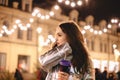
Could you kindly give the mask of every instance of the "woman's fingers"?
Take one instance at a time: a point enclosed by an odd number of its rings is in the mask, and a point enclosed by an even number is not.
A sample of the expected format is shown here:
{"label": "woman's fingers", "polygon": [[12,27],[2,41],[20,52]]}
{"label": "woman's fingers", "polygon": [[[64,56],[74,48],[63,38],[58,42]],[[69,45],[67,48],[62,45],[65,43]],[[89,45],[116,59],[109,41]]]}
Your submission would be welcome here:
{"label": "woman's fingers", "polygon": [[64,72],[59,71],[58,74],[58,80],[68,80],[69,76],[69,74]]}

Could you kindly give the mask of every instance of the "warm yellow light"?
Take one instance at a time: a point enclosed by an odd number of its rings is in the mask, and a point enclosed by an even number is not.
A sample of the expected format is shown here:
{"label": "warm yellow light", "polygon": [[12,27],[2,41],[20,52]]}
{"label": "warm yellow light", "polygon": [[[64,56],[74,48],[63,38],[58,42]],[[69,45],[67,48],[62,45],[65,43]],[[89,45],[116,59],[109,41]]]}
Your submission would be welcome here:
{"label": "warm yellow light", "polygon": [[40,27],[38,27],[37,30],[38,33],[41,33],[42,32],[42,28]]}
{"label": "warm yellow light", "polygon": [[69,2],[71,1],[67,0],[65,2],[66,5],[69,5],[71,3]]}
{"label": "warm yellow light", "polygon": [[117,48],[117,45],[115,44],[113,44],[113,49]]}
{"label": "warm yellow light", "polygon": [[83,29],[87,30],[91,28],[91,26],[89,25],[87,25],[83,27],[85,28]]}
{"label": "warm yellow light", "polygon": [[27,28],[28,28],[32,25],[29,23],[26,24]]}
{"label": "warm yellow light", "polygon": [[107,32],[107,29],[105,28],[104,27],[103,32]]}
{"label": "warm yellow light", "polygon": [[62,0],[58,0],[59,3],[62,3],[64,1]]}
{"label": "warm yellow light", "polygon": [[49,16],[54,16],[54,12],[52,11],[51,10],[49,14],[51,15]]}
{"label": "warm yellow light", "polygon": [[2,35],[5,31],[3,30],[1,30]]}
{"label": "warm yellow light", "polygon": [[31,19],[29,20],[31,23],[35,21],[34,20],[33,18],[29,18]]}
{"label": "warm yellow light", "polygon": [[13,25],[13,28],[16,29],[17,27],[17,25]]}
{"label": "warm yellow light", "polygon": [[37,15],[33,12],[32,15],[33,16]]}
{"label": "warm yellow light", "polygon": [[60,6],[56,5],[53,7],[57,10],[60,8],[58,7]]}
{"label": "warm yellow light", "polygon": [[0,37],[2,37],[3,36],[0,32]]}
{"label": "warm yellow light", "polygon": [[[69,5],[71,7],[76,7],[77,5],[80,6],[83,4],[82,0],[58,0],[58,3],[64,3],[65,5]],[[87,0],[87,2],[88,2],[88,1]]]}
{"label": "warm yellow light", "polygon": [[43,20],[44,18],[45,20],[45,16],[42,15],[40,18]]}
{"label": "warm yellow light", "polygon": [[99,33],[100,36],[102,33],[102,31],[97,32]]}
{"label": "warm yellow light", "polygon": [[90,31],[91,32],[95,31],[91,28]]}
{"label": "warm yellow light", "polygon": [[120,28],[120,23],[118,25]]}
{"label": "warm yellow light", "polygon": [[78,1],[77,4],[77,5],[81,6],[82,5],[82,1]]}
{"label": "warm yellow light", "polygon": [[84,30],[82,30],[81,33],[84,34],[87,32]]}
{"label": "warm yellow light", "polygon": [[39,9],[35,9],[34,12],[34,13],[38,14],[36,13],[39,13]]}
{"label": "warm yellow light", "polygon": [[17,24],[19,24],[21,22],[18,18],[15,22]]}
{"label": "warm yellow light", "polygon": [[112,25],[110,24],[108,24],[108,28],[112,28]]}
{"label": "warm yellow light", "polygon": [[97,30],[94,30],[94,33],[95,35],[99,33],[98,32]]}
{"label": "warm yellow light", "polygon": [[111,19],[111,23],[118,23],[118,19]]}
{"label": "warm yellow light", "polygon": [[40,17],[43,16],[39,13],[38,12],[37,17]]}
{"label": "warm yellow light", "polygon": [[76,6],[75,2],[71,2],[71,7],[75,7]]}

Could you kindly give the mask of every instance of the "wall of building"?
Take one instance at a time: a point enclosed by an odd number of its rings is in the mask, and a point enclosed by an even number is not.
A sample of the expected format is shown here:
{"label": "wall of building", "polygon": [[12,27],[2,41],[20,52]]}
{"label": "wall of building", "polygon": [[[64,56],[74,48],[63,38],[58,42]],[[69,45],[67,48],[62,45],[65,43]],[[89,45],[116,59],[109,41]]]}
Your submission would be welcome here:
{"label": "wall of building", "polygon": [[[3,15],[1,16],[0,17],[1,21],[0,22],[1,23],[0,25],[1,29],[0,30],[2,30],[3,22],[4,20],[8,21],[9,25],[9,29],[12,29],[14,24],[15,24],[15,20],[20,19],[22,24],[27,24],[25,23],[29,22],[29,18],[33,17],[34,21],[35,22],[31,23],[32,33],[32,40],[27,40],[27,31],[25,30],[23,30],[23,37],[24,38],[20,39],[17,38],[18,34],[18,29],[15,29],[14,33],[11,34],[7,36],[8,37],[2,36],[0,39],[0,53],[4,53],[6,56],[5,65],[4,69],[11,71],[9,72],[14,72],[17,67],[19,67],[18,62],[19,64],[18,58],[19,60],[19,56],[26,56],[28,57],[27,64],[28,72],[32,73],[33,72],[36,70],[37,64],[38,59],[39,55],[43,54],[43,53],[49,49],[50,49],[50,44],[47,46],[41,46],[41,44],[39,44],[40,40],[39,42],[38,37],[42,35],[42,37],[43,35],[45,40],[47,39],[49,34],[54,36],[55,30],[61,20],[56,19],[42,20],[38,18],[32,16],[31,13],[25,12],[17,9],[11,8],[0,6],[0,15]],[[37,27],[41,27],[42,28],[42,32],[38,34],[37,31]],[[44,49],[44,51],[40,51],[42,50]],[[65,21],[65,18],[64,19]]]}

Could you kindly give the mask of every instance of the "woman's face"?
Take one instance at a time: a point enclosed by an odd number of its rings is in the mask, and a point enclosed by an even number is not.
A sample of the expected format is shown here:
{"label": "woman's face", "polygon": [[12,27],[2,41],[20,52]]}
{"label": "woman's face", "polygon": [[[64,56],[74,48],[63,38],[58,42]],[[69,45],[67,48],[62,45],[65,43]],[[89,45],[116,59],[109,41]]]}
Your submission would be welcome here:
{"label": "woman's face", "polygon": [[60,27],[57,27],[55,36],[56,38],[56,42],[57,46],[59,46],[65,43],[66,42],[67,42],[66,34],[64,33]]}

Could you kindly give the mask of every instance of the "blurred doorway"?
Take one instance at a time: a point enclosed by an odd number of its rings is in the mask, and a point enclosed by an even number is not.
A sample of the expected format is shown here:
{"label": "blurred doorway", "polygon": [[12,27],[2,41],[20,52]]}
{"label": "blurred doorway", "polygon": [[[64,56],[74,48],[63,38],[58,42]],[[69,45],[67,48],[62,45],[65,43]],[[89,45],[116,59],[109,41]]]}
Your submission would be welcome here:
{"label": "blurred doorway", "polygon": [[6,54],[4,53],[0,53],[0,71],[5,70],[6,64]]}
{"label": "blurred doorway", "polygon": [[18,68],[23,72],[29,72],[30,62],[30,57],[25,55],[18,55]]}

